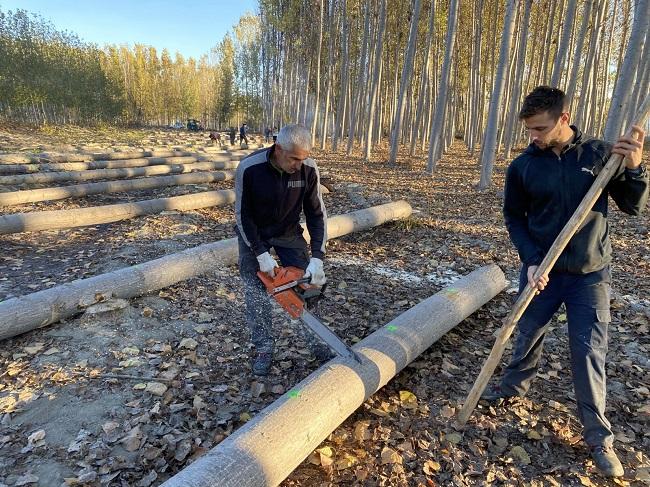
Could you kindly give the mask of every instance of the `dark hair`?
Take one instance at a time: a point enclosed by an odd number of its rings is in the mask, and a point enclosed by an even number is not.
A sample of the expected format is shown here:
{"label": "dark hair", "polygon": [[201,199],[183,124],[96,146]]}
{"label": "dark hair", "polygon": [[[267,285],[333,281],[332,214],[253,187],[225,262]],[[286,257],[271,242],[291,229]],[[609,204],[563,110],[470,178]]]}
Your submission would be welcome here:
{"label": "dark hair", "polygon": [[568,107],[565,93],[560,89],[547,86],[538,86],[531,92],[525,98],[519,113],[519,119],[522,120],[547,111],[556,121]]}

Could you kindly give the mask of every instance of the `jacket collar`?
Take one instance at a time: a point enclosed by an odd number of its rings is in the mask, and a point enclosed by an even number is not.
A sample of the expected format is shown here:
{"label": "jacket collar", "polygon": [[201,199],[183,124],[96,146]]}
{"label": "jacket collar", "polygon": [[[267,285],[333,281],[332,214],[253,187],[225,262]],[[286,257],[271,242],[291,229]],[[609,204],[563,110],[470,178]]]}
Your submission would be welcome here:
{"label": "jacket collar", "polygon": [[[574,131],[574,136],[572,140],[568,145],[563,148],[562,153],[564,153],[576,147],[584,142],[583,134],[580,129],[573,125],[570,125],[570,128]],[[542,155],[553,150],[549,148],[543,150],[531,142],[527,148],[525,149],[524,153],[532,155]]]}

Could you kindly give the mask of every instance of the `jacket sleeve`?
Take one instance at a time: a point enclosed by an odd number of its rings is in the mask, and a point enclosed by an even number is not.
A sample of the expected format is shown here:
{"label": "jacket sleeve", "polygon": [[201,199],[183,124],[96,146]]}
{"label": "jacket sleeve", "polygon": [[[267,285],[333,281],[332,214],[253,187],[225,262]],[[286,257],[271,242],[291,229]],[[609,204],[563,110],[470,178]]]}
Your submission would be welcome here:
{"label": "jacket sleeve", "polygon": [[544,255],[532,238],[528,229],[527,210],[528,212],[528,199],[519,173],[516,167],[511,164],[508,168],[506,178],[504,196],[504,202],[503,211],[505,223],[511,240],[515,246],[522,262],[527,265],[538,265],[542,262]]}
{"label": "jacket sleeve", "polygon": [[607,190],[621,211],[631,215],[639,215],[645,207],[648,201],[649,191],[649,177],[647,169],[643,168],[640,172],[635,172],[625,168],[624,162],[622,162],[618,170],[607,185]]}
{"label": "jacket sleeve", "polygon": [[306,188],[305,197],[303,201],[303,210],[305,214],[307,227],[311,240],[310,244],[312,257],[323,259],[325,255],[326,242],[327,238],[327,215],[325,206],[323,200],[320,185],[320,175],[315,161],[311,160],[306,160],[305,164],[312,169],[309,173]]}
{"label": "jacket sleeve", "polygon": [[250,185],[250,172],[247,172],[247,167],[240,164],[236,171],[235,184],[235,188],[236,198],[235,207],[237,230],[247,246],[249,246],[256,256],[258,256],[269,250],[263,243],[260,237],[259,231],[257,226],[253,220],[252,215],[254,210],[252,202],[252,193]]}

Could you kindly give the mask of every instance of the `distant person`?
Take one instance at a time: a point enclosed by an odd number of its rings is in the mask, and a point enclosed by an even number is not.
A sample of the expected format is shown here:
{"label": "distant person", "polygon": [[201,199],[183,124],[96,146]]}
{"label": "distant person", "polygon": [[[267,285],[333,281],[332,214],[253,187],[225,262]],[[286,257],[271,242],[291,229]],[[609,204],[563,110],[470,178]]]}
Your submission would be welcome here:
{"label": "distant person", "polygon": [[234,127],[232,125],[229,130],[230,145],[233,146],[235,145],[236,133],[236,131]]}
{"label": "distant person", "polygon": [[246,144],[247,147],[248,145],[248,141],[247,136],[248,128],[246,123],[243,123],[241,127],[240,128],[240,145]]}
{"label": "distant person", "polygon": [[265,134],[265,143],[269,143],[269,142],[271,138],[271,129],[267,126],[265,129],[264,136]]}
{"label": "distant person", "polygon": [[209,137],[213,144],[214,145],[221,145],[221,135],[220,133],[216,131],[212,131],[211,133],[210,131]]}
{"label": "distant person", "polygon": [[272,137],[273,143],[277,143],[276,142],[278,135],[278,128],[276,127],[274,127],[272,133]]}

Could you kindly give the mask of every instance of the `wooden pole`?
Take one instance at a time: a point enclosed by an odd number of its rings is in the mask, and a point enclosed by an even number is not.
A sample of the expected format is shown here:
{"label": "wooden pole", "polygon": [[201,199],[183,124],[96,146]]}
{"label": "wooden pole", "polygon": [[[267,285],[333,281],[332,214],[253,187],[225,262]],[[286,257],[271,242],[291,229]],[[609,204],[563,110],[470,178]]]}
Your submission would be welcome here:
{"label": "wooden pole", "polygon": [[73,197],[81,197],[96,194],[133,191],[179,185],[192,184],[199,184],[234,179],[234,174],[231,170],[222,172],[199,172],[169,176],[165,176],[119,181],[113,181],[37,189],[0,193],[0,206],[7,206],[51,200],[58,200]]}
{"label": "wooden pole", "polygon": [[233,190],[220,190],[216,191],[203,192],[166,198],[162,198],[119,204],[62,210],[42,211],[12,214],[0,216],[0,234],[7,234],[33,231],[52,230],[109,223],[145,215],[158,213],[169,210],[179,210],[184,211],[228,204],[235,202],[235,194]]}
{"label": "wooden pole", "polygon": [[[533,298],[536,291],[527,284],[504,323],[499,332],[494,346],[464,403],[463,407],[458,413],[458,421],[459,425],[465,425],[474,409],[482,393],[500,362],[509,338],[513,332],[517,323]],[[570,240],[585,220],[601,193],[621,164],[623,157],[618,154],[613,154],[593,182],[591,187],[567,223],[558,235],[536,272],[535,279],[548,274]],[[635,118],[637,125],[642,125],[650,112],[650,96],[647,96]],[[631,137],[634,133],[630,128],[626,135]]]}

